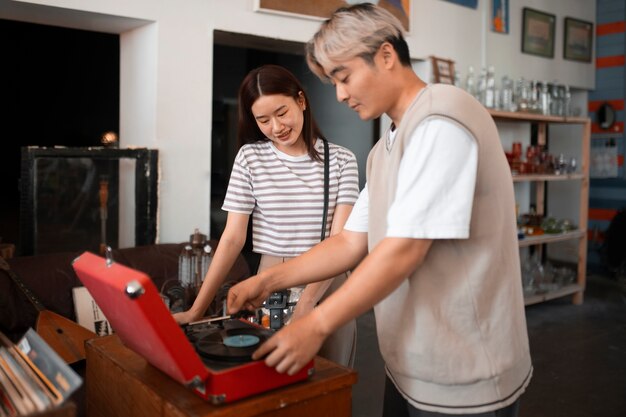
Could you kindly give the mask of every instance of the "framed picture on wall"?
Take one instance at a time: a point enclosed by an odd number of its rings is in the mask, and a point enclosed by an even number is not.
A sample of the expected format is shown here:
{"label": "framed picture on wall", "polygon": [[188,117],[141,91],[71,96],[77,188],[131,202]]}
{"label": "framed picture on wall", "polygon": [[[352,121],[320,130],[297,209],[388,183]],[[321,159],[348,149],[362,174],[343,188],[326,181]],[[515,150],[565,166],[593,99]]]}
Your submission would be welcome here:
{"label": "framed picture on wall", "polygon": [[522,38],[522,52],[525,53],[550,58],[554,57],[555,30],[556,20],[555,15],[528,8],[523,8]]}
{"label": "framed picture on wall", "polygon": [[509,34],[509,0],[491,0],[491,28],[493,32],[505,34]]}
{"label": "framed picture on wall", "polygon": [[593,40],[593,23],[572,18],[566,17],[564,20],[564,43],[563,56],[565,59],[584,62],[591,62],[592,58]]}
{"label": "framed picture on wall", "polygon": [[478,4],[478,0],[443,0],[463,6],[471,8],[476,9]]}
{"label": "framed picture on wall", "polygon": [[[371,1],[363,0],[365,1],[353,0],[349,1],[339,0],[293,1],[295,0],[255,0],[254,5],[254,10],[260,12],[265,12],[318,20],[324,20],[330,17],[336,9],[358,3],[371,3]],[[411,1],[386,0],[381,0],[375,3],[393,14],[400,21],[407,32],[410,30],[410,15]],[[475,3],[477,0],[469,0]]]}

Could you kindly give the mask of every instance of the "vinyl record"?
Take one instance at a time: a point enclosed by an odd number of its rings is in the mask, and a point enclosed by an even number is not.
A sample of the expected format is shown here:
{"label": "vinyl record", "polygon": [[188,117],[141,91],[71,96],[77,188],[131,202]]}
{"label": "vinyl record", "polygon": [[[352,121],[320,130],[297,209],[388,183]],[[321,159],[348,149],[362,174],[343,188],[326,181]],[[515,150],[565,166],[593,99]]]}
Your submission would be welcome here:
{"label": "vinyl record", "polygon": [[200,355],[207,359],[219,361],[234,362],[246,362],[252,360],[252,354],[268,337],[267,333],[253,327],[246,327],[244,328],[223,329],[212,332],[198,340],[195,344],[195,346]]}

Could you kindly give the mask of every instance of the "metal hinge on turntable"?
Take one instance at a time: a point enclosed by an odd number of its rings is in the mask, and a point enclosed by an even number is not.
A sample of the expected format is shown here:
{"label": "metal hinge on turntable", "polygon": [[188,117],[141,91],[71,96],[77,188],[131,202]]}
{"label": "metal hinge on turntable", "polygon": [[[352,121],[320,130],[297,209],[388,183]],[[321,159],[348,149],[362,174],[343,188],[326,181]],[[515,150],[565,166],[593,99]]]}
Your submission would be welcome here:
{"label": "metal hinge on turntable", "polygon": [[226,394],[214,394],[216,395],[211,395],[210,397],[212,404],[216,405],[223,404],[226,400]]}
{"label": "metal hinge on turntable", "polygon": [[188,387],[197,391],[203,395],[207,394],[206,393],[206,386],[203,380],[197,375],[190,380],[190,381],[186,383],[187,387]]}

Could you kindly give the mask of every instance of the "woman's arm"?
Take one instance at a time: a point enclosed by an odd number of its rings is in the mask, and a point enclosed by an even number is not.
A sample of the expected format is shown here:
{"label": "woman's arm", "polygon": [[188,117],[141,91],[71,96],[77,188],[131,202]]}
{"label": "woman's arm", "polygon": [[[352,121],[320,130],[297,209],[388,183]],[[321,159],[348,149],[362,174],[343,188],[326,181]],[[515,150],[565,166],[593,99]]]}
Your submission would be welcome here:
{"label": "woman's arm", "polygon": [[225,229],[219,241],[217,248],[198,294],[192,306],[189,310],[172,315],[179,324],[185,324],[200,319],[203,315],[219,289],[245,244],[249,215],[232,212],[229,212],[227,218]]}

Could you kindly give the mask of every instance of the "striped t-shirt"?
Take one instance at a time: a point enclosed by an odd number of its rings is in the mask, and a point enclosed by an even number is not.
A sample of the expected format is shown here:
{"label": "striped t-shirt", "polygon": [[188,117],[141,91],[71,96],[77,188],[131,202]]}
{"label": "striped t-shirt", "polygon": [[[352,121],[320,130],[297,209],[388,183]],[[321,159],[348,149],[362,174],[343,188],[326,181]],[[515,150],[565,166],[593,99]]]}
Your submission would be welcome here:
{"label": "striped t-shirt", "polygon": [[[308,154],[294,157],[281,152],[269,140],[244,145],[237,154],[232,171],[226,196],[222,208],[226,211],[247,214],[252,214],[253,240],[253,252],[282,257],[293,257],[305,252],[320,241],[324,200],[324,166],[322,162],[312,160]],[[329,202],[326,235],[329,233],[336,205],[340,204],[353,205],[357,199],[359,192],[357,163],[354,154],[344,147],[329,143]],[[323,141],[318,138],[315,147],[323,157]]]}

